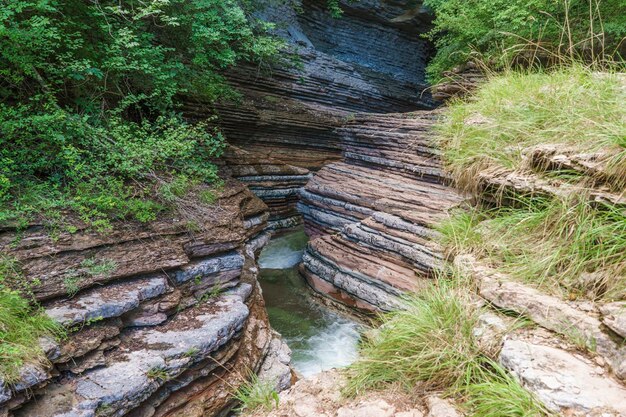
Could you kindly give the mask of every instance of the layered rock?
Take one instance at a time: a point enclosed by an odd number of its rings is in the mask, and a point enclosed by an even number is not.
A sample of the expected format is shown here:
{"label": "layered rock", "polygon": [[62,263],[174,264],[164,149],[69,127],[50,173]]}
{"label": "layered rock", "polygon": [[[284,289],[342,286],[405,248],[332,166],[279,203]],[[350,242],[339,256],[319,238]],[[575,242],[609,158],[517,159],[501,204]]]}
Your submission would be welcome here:
{"label": "layered rock", "polygon": [[433,226],[446,215],[447,210],[461,201],[461,196],[445,184],[446,176],[441,168],[431,131],[436,115],[428,112],[404,114],[358,114],[339,131],[342,137],[343,161],[326,166],[313,177],[301,194],[300,210],[303,215],[308,234],[313,238],[306,250],[302,271],[313,288],[343,303],[367,310],[388,310],[398,306],[398,296],[404,292],[418,289],[427,282],[430,274],[443,260],[441,249],[433,240],[436,235]]}
{"label": "layered rock", "polygon": [[251,152],[229,145],[218,163],[222,165],[221,171],[226,175],[237,179],[243,183],[258,197],[262,199],[269,208],[270,216],[268,222],[268,228],[272,230],[283,230],[297,226],[301,223],[301,217],[296,210],[296,206],[300,189],[310,180],[311,174],[308,169],[291,165],[271,157],[266,157],[257,152]]}
{"label": "layered rock", "polygon": [[[24,368],[21,381],[9,387],[2,384],[0,391],[0,415],[49,417],[56,416],[193,416],[214,415],[231,406],[231,391],[247,377],[243,369],[260,370],[266,357],[273,358],[272,350],[280,347],[271,331],[256,280],[255,255],[269,238],[267,228],[268,208],[240,183],[229,179],[214,206],[200,211],[192,232],[181,216],[165,216],[150,224],[115,223],[109,233],[96,233],[79,222],[75,233],[62,232],[54,238],[41,226],[32,225],[17,238],[14,231],[6,230],[0,236],[0,250],[20,262],[25,280],[33,282],[32,291],[48,315],[67,329],[69,337],[59,342],[41,341],[52,366],[29,365]],[[289,367],[272,359],[276,380],[289,381]]]}
{"label": "layered rock", "polygon": [[[251,185],[252,190],[268,204],[272,214],[271,223],[274,228],[291,227],[297,219],[293,210],[294,187],[303,185],[307,173],[297,172],[296,167],[315,172],[328,164],[342,159],[341,127],[358,112],[393,112],[432,108],[436,105],[427,89],[424,69],[432,47],[419,34],[427,30],[430,17],[420,8],[408,10],[402,5],[387,1],[343,2],[344,15],[339,19],[332,18],[328,12],[326,1],[297,1],[296,7],[275,6],[261,12],[261,16],[277,23],[276,33],[286,41],[285,60],[271,65],[242,65],[224,75],[240,95],[238,100],[220,102],[215,106],[188,97],[184,107],[186,117],[204,119],[215,107],[219,123],[230,144],[247,152],[249,164],[256,168],[270,160],[283,162],[282,168],[265,174],[246,174],[238,177]],[[387,53],[392,46],[394,54]]]}

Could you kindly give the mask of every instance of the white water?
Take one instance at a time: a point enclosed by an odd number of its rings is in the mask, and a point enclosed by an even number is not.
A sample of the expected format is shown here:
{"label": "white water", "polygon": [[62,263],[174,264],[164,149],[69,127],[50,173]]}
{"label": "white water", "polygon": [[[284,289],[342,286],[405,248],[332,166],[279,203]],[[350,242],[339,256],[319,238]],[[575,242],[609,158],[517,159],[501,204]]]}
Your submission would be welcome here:
{"label": "white water", "polygon": [[286,235],[280,236],[271,240],[263,249],[259,258],[258,264],[261,269],[287,269],[295,266],[301,261],[303,252],[306,245],[307,239],[304,231],[297,231]]}
{"label": "white water", "polygon": [[259,261],[261,269],[260,280],[272,327],[278,331],[292,350],[292,367],[304,377],[309,377],[328,369],[344,367],[357,360],[360,325],[315,302],[310,295],[311,290],[297,271],[297,264],[301,261],[303,249],[306,245],[306,236],[302,230],[274,239],[263,249]]}

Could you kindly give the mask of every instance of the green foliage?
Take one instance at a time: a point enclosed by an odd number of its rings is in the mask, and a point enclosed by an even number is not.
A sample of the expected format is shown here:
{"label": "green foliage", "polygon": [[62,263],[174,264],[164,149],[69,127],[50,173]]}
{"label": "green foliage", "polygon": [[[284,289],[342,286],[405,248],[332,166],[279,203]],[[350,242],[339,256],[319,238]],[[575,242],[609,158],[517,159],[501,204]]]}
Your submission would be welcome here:
{"label": "green foliage", "polygon": [[166,369],[157,366],[150,369],[146,374],[147,378],[155,381],[166,382],[169,380],[169,374],[168,374]]}
{"label": "green foliage", "polygon": [[36,363],[47,364],[47,359],[39,344],[39,337],[59,337],[63,335],[63,329],[48,317],[43,310],[38,307],[30,305],[28,299],[18,291],[10,289],[21,277],[17,262],[3,255],[0,259],[0,378],[10,384],[19,380],[19,372],[23,365],[30,363]]}
{"label": "green foliage", "polygon": [[477,369],[478,374],[474,376],[472,381],[464,387],[463,392],[467,399],[466,405],[471,411],[471,416],[476,417],[536,417],[552,415],[532,394],[523,388],[515,378],[508,373],[495,361],[485,359],[483,366]]}
{"label": "green foliage", "polygon": [[235,410],[239,412],[252,412],[259,410],[269,411],[279,406],[279,397],[274,387],[275,383],[272,381],[266,381],[262,380],[254,373],[250,372],[247,380],[240,385],[233,393],[233,398],[240,403],[239,407]]}
{"label": "green foliage", "polygon": [[157,213],[165,208],[150,186],[162,183],[158,178],[186,177],[199,182],[216,181],[216,167],[209,162],[223,149],[223,139],[217,131],[208,128],[206,122],[193,125],[183,121],[178,112],[180,94],[198,95],[210,101],[231,93],[219,72],[243,60],[269,61],[283,44],[266,34],[273,26],[249,17],[249,12],[233,0],[100,0],[87,2],[80,0],[17,0],[0,4],[0,221],[25,222],[36,214],[50,219],[66,208],[76,212],[85,221],[101,229],[107,228],[109,219],[130,217],[144,222],[154,220]]}
{"label": "green foliage", "polygon": [[68,297],[72,298],[81,290],[80,282],[83,277],[95,277],[108,276],[117,266],[115,262],[111,260],[105,259],[98,261],[93,258],[89,258],[82,261],[78,269],[68,269],[65,273],[64,280],[64,284]]}
{"label": "green foliage", "polygon": [[339,3],[339,0],[327,0],[327,7],[330,13],[334,18],[338,18],[342,16],[343,12]]}
{"label": "green foliage", "polygon": [[427,0],[423,3],[435,12],[434,27],[430,34],[437,47],[437,53],[428,70],[432,82],[439,80],[443,72],[465,62],[473,55],[495,66],[508,65],[512,59],[520,59],[526,62],[532,62],[539,58],[560,60],[564,56],[582,56],[589,59],[615,58],[624,53],[623,39],[626,35],[626,4],[621,0]]}
{"label": "green foliage", "polygon": [[380,389],[391,383],[399,383],[411,391],[417,386],[427,389],[445,389],[447,395],[455,396],[464,401],[469,415],[482,417],[541,416],[548,414],[544,406],[520,386],[518,382],[495,362],[482,353],[473,332],[476,325],[479,312],[465,299],[456,293],[449,283],[439,280],[440,285],[410,296],[406,301],[406,309],[386,314],[377,333],[364,341],[360,350],[360,359],[350,367],[346,394],[355,395],[371,389]]}
{"label": "green foliage", "polygon": [[[572,200],[520,199],[515,207],[505,207],[490,209],[476,207],[465,213],[456,213],[440,230],[443,236],[443,243],[448,246],[448,250],[455,253],[473,253],[488,258],[490,262],[515,278],[538,285],[569,298],[582,296],[607,300],[620,299],[626,294],[626,214],[622,209],[611,206],[599,206],[591,204],[583,198]],[[478,220],[468,224],[466,218]]]}

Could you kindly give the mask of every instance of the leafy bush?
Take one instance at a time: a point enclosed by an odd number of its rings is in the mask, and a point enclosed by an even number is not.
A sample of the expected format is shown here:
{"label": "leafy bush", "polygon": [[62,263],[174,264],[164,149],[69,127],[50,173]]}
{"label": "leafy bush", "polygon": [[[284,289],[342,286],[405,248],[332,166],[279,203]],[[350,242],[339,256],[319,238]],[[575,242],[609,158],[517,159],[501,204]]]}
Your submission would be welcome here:
{"label": "leafy bush", "polygon": [[432,81],[439,80],[443,72],[467,61],[471,54],[477,54],[481,59],[497,66],[508,64],[513,57],[532,61],[536,54],[543,58],[574,55],[599,58],[610,56],[614,58],[624,54],[626,30],[626,3],[620,0],[425,0],[424,4],[430,7],[435,13],[434,27],[430,34],[437,47],[437,53],[427,70]]}
{"label": "leafy bush", "polygon": [[133,216],[142,221],[151,221],[162,207],[150,187],[157,177],[168,178],[182,176],[205,182],[216,181],[216,170],[209,159],[220,154],[223,144],[222,136],[204,123],[193,125],[184,122],[177,112],[179,94],[194,94],[210,100],[231,93],[219,72],[241,60],[265,61],[276,55],[282,43],[266,35],[271,25],[256,21],[236,0],[94,0],[17,0],[0,4],[0,221],[27,218],[36,213],[52,213],[67,208],[76,211],[87,221],[105,226],[108,218]]}

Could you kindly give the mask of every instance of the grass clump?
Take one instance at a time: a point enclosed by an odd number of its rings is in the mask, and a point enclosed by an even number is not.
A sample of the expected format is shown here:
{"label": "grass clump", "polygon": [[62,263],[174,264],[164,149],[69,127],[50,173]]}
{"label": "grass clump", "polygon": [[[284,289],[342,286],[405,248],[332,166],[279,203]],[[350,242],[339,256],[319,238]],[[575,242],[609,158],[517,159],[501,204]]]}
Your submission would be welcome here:
{"label": "grass clump", "polygon": [[508,373],[498,364],[492,361],[486,361],[489,370],[471,383],[464,387],[464,393],[467,400],[466,404],[471,411],[471,415],[477,417],[501,417],[510,416],[537,417],[551,415],[549,411],[529,392],[522,387],[517,380]]}
{"label": "grass clump", "polygon": [[459,187],[472,190],[476,185],[476,173],[489,167],[499,167],[512,170],[521,168],[524,152],[538,145],[557,144],[565,150],[572,149],[578,152],[592,152],[602,150],[612,156],[614,175],[620,178],[626,177],[626,109],[623,104],[626,100],[626,79],[619,73],[598,73],[579,65],[570,67],[532,73],[511,71],[492,77],[467,101],[458,100],[451,103],[447,111],[447,119],[440,125],[439,130],[446,166],[451,172]]}
{"label": "grass clump", "polygon": [[360,350],[361,358],[349,368],[346,394],[355,395],[374,389],[381,389],[389,384],[398,383],[408,389],[418,386],[426,390],[444,390],[447,395],[456,397],[463,401],[471,416],[540,416],[548,414],[543,406],[498,364],[483,354],[474,334],[479,312],[445,283],[440,286],[431,288],[406,300],[406,309],[388,313],[382,317],[382,325],[377,333],[363,342]]}
{"label": "grass clump", "polygon": [[[488,198],[482,199],[467,211],[458,211],[439,226],[443,243],[449,254],[471,252],[517,279],[536,284],[571,299],[582,297],[607,300],[622,299],[626,293],[626,213],[619,207],[590,200],[586,195],[590,187],[597,187],[595,174],[548,171],[525,156],[542,145],[566,154],[592,154],[596,156],[595,162],[604,167],[602,184],[615,193],[622,193],[626,186],[626,119],[626,79],[621,73],[597,73],[580,65],[570,67],[538,72],[508,72],[491,78],[470,99],[454,101],[449,108],[448,117],[439,127],[444,163],[459,188],[477,194],[486,193]],[[514,189],[494,190],[481,186],[481,174],[488,177],[500,171],[534,175],[554,185],[564,181],[574,185],[577,192],[546,197],[515,195]]]}
{"label": "grass clump", "polygon": [[18,292],[9,289],[0,284],[0,379],[9,384],[19,381],[21,368],[26,364],[32,363],[37,364],[48,364],[47,359],[37,340],[41,337],[57,337],[62,335],[62,329],[39,308],[31,306],[29,302]]}
{"label": "grass clump", "polygon": [[234,390],[233,397],[240,405],[236,409],[237,412],[253,412],[259,410],[269,411],[279,406],[279,396],[275,389],[275,382],[262,380],[257,374],[250,372],[247,380]]}
{"label": "grass clump", "polygon": [[485,258],[495,266],[517,279],[538,285],[572,299],[583,296],[588,298],[609,300],[622,299],[626,293],[626,214],[622,209],[612,206],[597,207],[580,198],[568,201],[557,199],[520,199],[515,207],[482,208],[476,207],[467,212],[460,212],[453,215],[439,227],[444,244],[451,253],[472,253]]}
{"label": "grass clump", "polygon": [[4,254],[0,253],[0,379],[9,384],[19,381],[21,368],[27,364],[36,364],[47,365],[48,361],[39,343],[40,337],[57,338],[63,337],[65,333],[64,329],[45,314],[44,310],[37,305],[34,301],[30,301],[30,286],[38,283],[26,283],[21,273],[21,267],[17,260]]}
{"label": "grass clump", "polygon": [[407,299],[406,308],[390,313],[383,318],[383,323],[376,334],[363,342],[360,348],[361,359],[351,366],[351,376],[348,386],[348,393],[356,394],[372,389],[380,388],[388,383],[399,382],[408,388],[419,382],[427,382],[431,388],[459,387],[465,378],[466,370],[471,367],[479,353],[472,332],[478,316],[460,300],[445,289],[434,287],[423,294]]}

